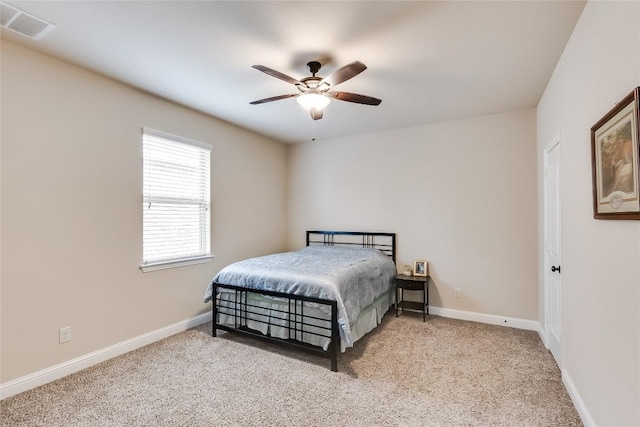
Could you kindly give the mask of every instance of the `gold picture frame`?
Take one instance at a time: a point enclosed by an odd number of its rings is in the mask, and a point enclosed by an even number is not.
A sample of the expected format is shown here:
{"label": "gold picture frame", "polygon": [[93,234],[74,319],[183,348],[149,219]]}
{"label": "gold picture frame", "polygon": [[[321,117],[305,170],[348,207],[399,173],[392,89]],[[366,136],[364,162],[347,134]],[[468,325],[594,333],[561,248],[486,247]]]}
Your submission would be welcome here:
{"label": "gold picture frame", "polygon": [[416,276],[423,277],[427,277],[428,275],[428,262],[425,260],[414,260],[413,263],[413,275]]}
{"label": "gold picture frame", "polygon": [[640,220],[640,175],[639,171],[640,155],[639,141],[640,133],[638,126],[640,119],[639,105],[640,87],[637,87],[591,128],[593,199],[594,219]]}

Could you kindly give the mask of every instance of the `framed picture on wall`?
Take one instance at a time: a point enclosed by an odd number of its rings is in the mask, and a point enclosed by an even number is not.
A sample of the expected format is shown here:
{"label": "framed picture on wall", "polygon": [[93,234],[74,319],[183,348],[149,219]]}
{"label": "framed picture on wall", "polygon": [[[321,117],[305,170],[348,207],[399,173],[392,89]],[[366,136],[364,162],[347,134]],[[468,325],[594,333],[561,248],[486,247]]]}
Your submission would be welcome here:
{"label": "framed picture on wall", "polygon": [[414,270],[414,276],[419,276],[426,277],[428,274],[428,265],[427,261],[423,260],[414,260],[414,267],[413,272]]}
{"label": "framed picture on wall", "polygon": [[640,86],[621,101],[591,128],[593,199],[594,218],[601,219],[640,220],[640,179],[639,166],[640,150],[639,145],[640,133],[638,127],[640,116],[639,106]]}

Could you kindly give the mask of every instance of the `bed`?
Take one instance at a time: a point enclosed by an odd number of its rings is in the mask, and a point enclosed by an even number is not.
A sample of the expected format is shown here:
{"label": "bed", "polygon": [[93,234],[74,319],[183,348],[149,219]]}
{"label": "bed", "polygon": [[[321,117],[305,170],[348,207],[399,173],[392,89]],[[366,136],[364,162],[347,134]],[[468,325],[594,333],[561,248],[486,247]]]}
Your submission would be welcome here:
{"label": "bed", "polygon": [[331,371],[337,371],[337,355],[378,325],[382,317],[395,302],[396,246],[396,233],[329,231],[306,231],[306,248],[300,250],[248,259],[231,264],[220,271],[211,281],[205,294],[205,302],[212,301],[212,333],[215,338],[218,330],[250,335],[263,340],[273,341],[325,357],[331,361]]}

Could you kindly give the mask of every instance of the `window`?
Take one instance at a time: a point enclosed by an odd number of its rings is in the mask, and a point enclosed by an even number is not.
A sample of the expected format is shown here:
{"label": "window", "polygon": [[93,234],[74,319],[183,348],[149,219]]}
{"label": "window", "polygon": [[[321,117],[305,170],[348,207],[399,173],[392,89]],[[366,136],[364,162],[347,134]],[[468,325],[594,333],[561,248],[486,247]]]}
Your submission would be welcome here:
{"label": "window", "polygon": [[210,248],[210,145],[146,128],[143,128],[143,263],[141,267],[143,271],[148,271],[205,262],[212,259]]}

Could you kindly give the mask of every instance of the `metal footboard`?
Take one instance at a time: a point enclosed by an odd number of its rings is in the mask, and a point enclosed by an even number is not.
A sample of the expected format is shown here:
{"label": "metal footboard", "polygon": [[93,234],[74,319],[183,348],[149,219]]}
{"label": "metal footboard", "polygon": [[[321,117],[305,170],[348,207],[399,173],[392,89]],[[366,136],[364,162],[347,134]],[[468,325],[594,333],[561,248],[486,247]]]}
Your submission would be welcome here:
{"label": "metal footboard", "polygon": [[[274,342],[326,358],[331,361],[331,370],[337,373],[337,359],[340,349],[340,342],[337,312],[337,302],[333,300],[287,294],[279,292],[264,290],[259,290],[213,282],[212,333],[215,338],[218,330],[247,335],[267,341]],[[250,294],[279,298],[281,303],[287,306],[286,310],[269,307],[267,315],[262,311],[266,308],[251,303],[248,298]],[[248,322],[265,325],[268,329],[276,326],[286,331],[287,339],[270,336],[247,326]],[[307,303],[313,303],[328,307],[330,311],[330,320],[309,314]],[[304,342],[305,335],[313,335],[323,338],[328,338],[330,342],[327,350]],[[233,317],[233,326],[220,323],[220,314]],[[230,292],[221,292],[221,290],[231,291],[231,297],[221,297]],[[274,318],[277,323],[273,323]]]}

